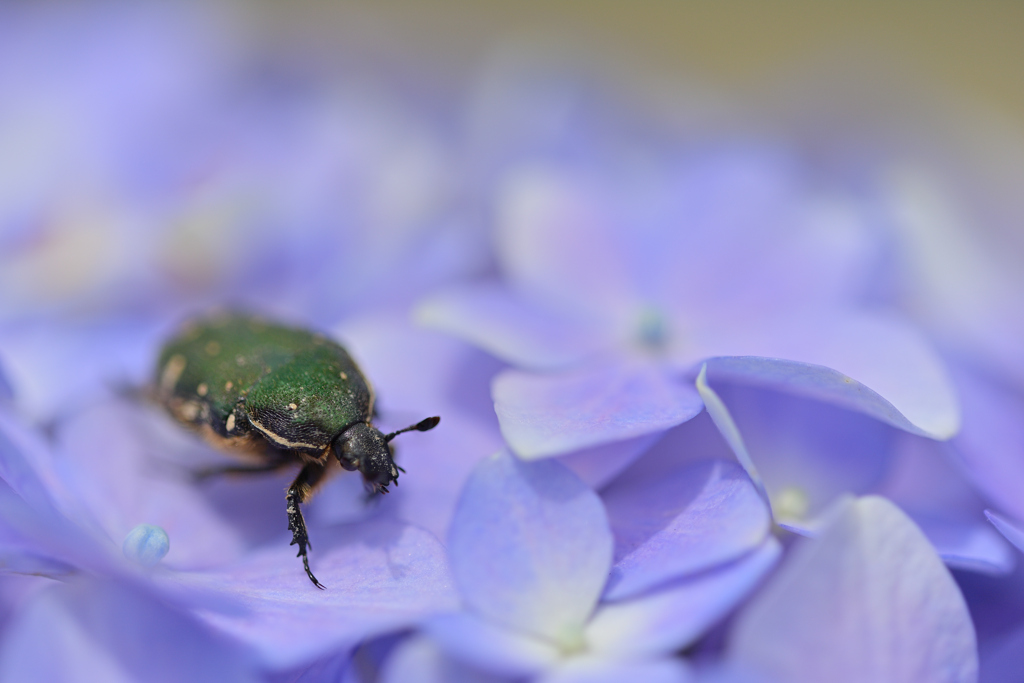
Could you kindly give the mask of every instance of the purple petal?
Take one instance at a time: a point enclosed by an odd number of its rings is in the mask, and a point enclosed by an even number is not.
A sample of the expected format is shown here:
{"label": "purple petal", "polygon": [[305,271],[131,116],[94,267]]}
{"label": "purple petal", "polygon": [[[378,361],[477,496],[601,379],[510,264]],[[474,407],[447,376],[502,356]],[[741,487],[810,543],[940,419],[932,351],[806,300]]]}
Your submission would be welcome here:
{"label": "purple petal", "polygon": [[770,536],[752,552],[730,564],[677,583],[663,590],[657,590],[642,597],[601,605],[587,629],[587,640],[592,650],[613,657],[647,657],[671,653],[692,643],[738,604],[758,583],[775,564],[781,553],[781,544]]}
{"label": "purple petal", "polygon": [[736,662],[791,683],[830,681],[885,681],[900,682],[935,681],[965,683],[976,681],[978,664],[974,631],[962,594],[922,532],[896,506],[882,498],[871,496],[838,504],[818,539],[801,541],[780,570],[741,615],[732,633],[729,654]]}
{"label": "purple petal", "polygon": [[500,683],[506,679],[491,676],[471,668],[445,655],[429,638],[421,636],[413,636],[397,646],[384,665],[379,677],[380,683],[449,683],[455,681],[462,683]]}
{"label": "purple petal", "polygon": [[776,523],[803,526],[830,506],[837,496],[847,493],[859,495],[874,492],[891,466],[894,438],[902,433],[868,416],[815,400],[770,389],[716,382],[715,389],[735,421],[771,497]]}
{"label": "purple petal", "polygon": [[678,464],[673,467],[646,466],[647,458],[611,484],[602,494],[615,540],[614,566],[604,596],[604,600],[619,600],[642,592],[666,580],[695,573],[739,557],[761,544],[769,530],[771,521],[767,508],[742,469],[734,463],[718,460]]}
{"label": "purple petal", "polygon": [[560,454],[608,442],[617,441],[657,432],[687,421],[702,411],[703,404],[697,392],[687,384],[673,380],[654,364],[632,362],[547,375],[507,371],[495,378],[492,389],[495,407],[504,437],[513,450],[522,457],[531,459]]}
{"label": "purple petal", "polygon": [[25,561],[51,563],[60,574],[69,567],[109,568],[111,560],[95,537],[66,517],[51,492],[60,488],[49,466],[51,454],[38,437],[0,410],[0,478],[5,483],[0,485],[0,528],[10,551],[17,555],[20,547],[26,554]]}
{"label": "purple petal", "polygon": [[332,650],[350,646],[366,637],[410,625],[430,614],[453,610],[458,603],[442,545],[430,534],[417,528],[387,521],[370,521],[329,530],[319,530],[311,554],[310,568],[327,589],[320,591],[311,584],[292,548],[283,543],[251,555],[239,565],[214,571],[165,573],[157,577],[160,586],[178,600],[190,604],[205,620],[255,648],[264,661],[275,667],[284,667],[313,659]]}
{"label": "purple petal", "polygon": [[863,412],[899,428],[936,439],[949,439],[960,427],[959,405],[941,360],[918,332],[895,319],[862,315],[843,317],[813,317],[761,325],[724,326],[698,344],[703,351],[694,355],[707,357],[709,371],[715,376],[729,375],[741,379],[779,387]]}
{"label": "purple petal", "polygon": [[260,681],[250,656],[237,646],[194,619],[169,608],[153,598],[125,585],[93,581],[78,581],[57,586],[37,595],[6,632],[7,636],[0,646],[0,679],[14,681],[103,681],[113,683],[138,681],[169,682],[175,681],[246,682]]}
{"label": "purple petal", "polygon": [[641,681],[645,683],[687,683],[693,680],[690,669],[682,659],[671,658],[641,661],[612,661],[601,659],[581,659],[572,659],[565,665],[538,679],[538,683],[619,683],[625,681]]}
{"label": "purple petal", "polygon": [[1007,573],[1013,569],[1015,555],[1000,536],[982,518],[984,503],[964,475],[963,469],[954,459],[951,444],[899,432],[893,446],[887,477],[874,491],[895,503],[919,525],[948,566],[991,574]]}
{"label": "purple petal", "polygon": [[592,447],[570,453],[560,457],[559,461],[563,463],[593,489],[598,490],[610,482],[653,445],[661,435],[656,433]]}
{"label": "purple petal", "polygon": [[117,553],[128,534],[140,524],[160,526],[170,538],[170,551],[164,561],[167,565],[180,568],[209,566],[234,559],[242,552],[243,544],[239,531],[219,514],[215,506],[194,483],[186,465],[169,460],[168,449],[161,448],[159,440],[147,432],[137,408],[116,402],[102,402],[63,422],[57,436],[57,473],[63,485],[62,505],[78,517],[92,521],[114,543]]}
{"label": "purple petal", "polygon": [[467,481],[449,532],[449,552],[458,587],[468,607],[482,617],[529,634],[561,642],[576,638],[595,606],[606,581],[611,562],[613,541],[601,499],[588,487],[558,461],[524,462],[507,453],[499,453],[481,462]]}
{"label": "purple petal", "polygon": [[457,613],[433,618],[424,623],[424,629],[442,651],[459,661],[497,675],[513,677],[531,676],[549,668],[560,659],[562,653],[549,641],[540,639],[509,629],[468,613]]}
{"label": "purple petal", "polygon": [[993,511],[986,509],[984,513],[987,518],[998,531],[1018,549],[1024,552],[1024,526],[1015,523]]}
{"label": "purple petal", "polygon": [[477,285],[435,295],[423,302],[416,311],[417,320],[424,325],[449,333],[474,344],[503,360],[517,366],[532,369],[553,369],[566,366],[612,344],[610,333],[600,325],[585,319],[574,319],[570,314],[554,312],[496,285]]}
{"label": "purple petal", "polygon": [[1020,393],[978,374],[954,367],[957,385],[963,396],[964,424],[963,429],[953,442],[959,457],[965,466],[964,470],[995,506],[1016,518],[1024,518],[1024,498],[1020,495],[1024,487],[1024,458],[1019,457],[1024,450],[1024,400]]}
{"label": "purple petal", "polygon": [[947,566],[958,569],[993,575],[1006,575],[1014,569],[1017,558],[1002,536],[982,521],[955,520],[917,515],[911,515]]}
{"label": "purple petal", "polygon": [[622,255],[621,244],[616,242],[615,228],[608,220],[607,213],[589,189],[563,176],[540,169],[519,172],[509,180],[499,200],[497,242],[498,255],[506,274],[517,289],[559,308],[575,311],[601,319],[616,311],[630,306],[635,298],[633,278]]}
{"label": "purple petal", "polygon": [[759,472],[751,458],[738,427],[726,406],[717,393],[708,386],[706,379],[706,363],[701,369],[696,381],[695,386],[707,410],[708,414],[727,443],[740,464],[747,474],[755,489],[771,514],[772,505]]}

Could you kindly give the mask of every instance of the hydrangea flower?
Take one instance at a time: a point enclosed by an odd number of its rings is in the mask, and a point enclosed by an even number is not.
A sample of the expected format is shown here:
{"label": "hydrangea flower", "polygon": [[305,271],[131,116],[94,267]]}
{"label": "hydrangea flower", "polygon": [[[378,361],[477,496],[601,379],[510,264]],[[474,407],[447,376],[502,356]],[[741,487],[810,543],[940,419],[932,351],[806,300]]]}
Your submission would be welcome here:
{"label": "hydrangea flower", "polygon": [[840,200],[809,197],[792,165],[770,154],[717,153],[655,167],[657,172],[627,169],[613,175],[571,169],[535,167],[513,173],[500,190],[496,244],[504,282],[476,283],[432,297],[419,308],[420,320],[470,340],[521,369],[504,371],[493,383],[493,396],[503,435],[514,450],[524,457],[543,457],[662,431],[696,416],[704,405],[686,377],[705,359],[717,370],[850,406],[903,429],[939,439],[950,438],[959,426],[958,408],[940,360],[918,333],[899,319],[866,311],[861,302],[871,249],[858,214]]}
{"label": "hydrangea flower", "polygon": [[883,498],[871,496],[856,500],[846,499],[835,504],[817,539],[802,541],[758,595],[746,606],[731,630],[726,658],[730,674],[708,680],[749,681],[855,681],[878,680],[908,683],[922,681],[969,683],[977,680],[978,660],[973,626],[962,593],[922,533],[899,509]]}
{"label": "hydrangea flower", "polygon": [[[667,656],[691,642],[729,610],[774,563],[780,548],[771,536],[751,545],[749,551],[707,573],[678,582],[662,576],[656,589],[640,590],[624,599],[609,598],[608,578],[617,544],[600,498],[558,461],[524,462],[505,452],[482,461],[467,482],[449,532],[448,548],[465,611],[431,618],[422,626],[427,639],[446,656],[432,655],[429,644],[415,639],[403,646],[387,680],[439,680],[449,668],[466,665],[502,679],[526,677],[548,680],[608,680],[607,676],[635,676],[654,670],[666,680],[685,680],[685,668]],[[621,571],[626,575],[655,571],[661,557],[653,553]],[[419,662],[430,660],[430,666],[414,674],[408,661]],[[675,550],[680,556],[695,551],[694,545],[677,544]],[[713,526],[698,531],[712,536]]]}
{"label": "hydrangea flower", "polygon": [[[942,558],[952,567],[994,574],[1006,574],[1015,566],[1015,557],[983,520],[984,502],[960,470],[951,445],[903,432],[869,417],[823,403],[760,388],[727,385],[722,397],[706,383],[706,371],[702,371],[697,384],[720,433],[756,481],[763,481],[763,489],[770,502],[775,521],[788,530],[805,535],[815,535],[823,514],[843,495],[881,494],[902,507],[925,532]],[[709,421],[695,422],[683,441],[679,436],[672,444],[708,441]]]}

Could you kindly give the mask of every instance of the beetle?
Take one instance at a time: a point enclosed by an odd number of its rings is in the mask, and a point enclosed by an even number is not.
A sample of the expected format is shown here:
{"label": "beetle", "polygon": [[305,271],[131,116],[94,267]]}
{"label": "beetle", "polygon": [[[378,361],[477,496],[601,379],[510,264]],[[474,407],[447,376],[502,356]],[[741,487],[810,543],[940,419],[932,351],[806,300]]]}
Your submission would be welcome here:
{"label": "beetle", "polygon": [[245,313],[223,313],[192,320],[160,349],[152,390],[157,400],[177,421],[198,432],[212,445],[247,457],[251,464],[216,468],[199,473],[200,478],[211,474],[268,472],[299,464],[301,470],[286,491],[288,526],[307,575],[316,587],[324,588],[311,571],[307,551],[310,544],[300,505],[307,501],[332,467],[331,454],[346,471],[359,471],[369,492],[384,494],[392,482],[397,486],[400,468],[393,462],[392,438],[407,431],[430,431],[441,419],[434,416],[386,435],[372,425],[375,398],[371,385],[345,349],[322,334],[278,324]]}

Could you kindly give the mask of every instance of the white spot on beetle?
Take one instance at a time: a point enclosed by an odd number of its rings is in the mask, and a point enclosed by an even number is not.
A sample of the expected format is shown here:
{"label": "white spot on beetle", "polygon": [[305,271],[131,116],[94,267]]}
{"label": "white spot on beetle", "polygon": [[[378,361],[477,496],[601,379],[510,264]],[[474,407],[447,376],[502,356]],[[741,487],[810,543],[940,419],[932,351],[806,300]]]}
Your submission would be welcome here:
{"label": "white spot on beetle", "polygon": [[215,356],[220,353],[221,347],[219,343],[214,340],[210,340],[205,346],[205,350],[208,355]]}
{"label": "white spot on beetle", "polygon": [[235,424],[235,415],[236,414],[232,413],[227,417],[225,425],[226,431],[230,432],[234,430]]}
{"label": "white spot on beetle", "polygon": [[173,391],[175,386],[180,378],[187,365],[187,359],[183,356],[179,354],[173,354],[167,363],[161,375],[160,385],[162,390],[169,393]]}
{"label": "white spot on beetle", "polygon": [[198,385],[196,390],[199,396],[203,397],[207,395],[208,391],[208,387],[204,382]]}
{"label": "white spot on beetle", "polygon": [[180,414],[183,420],[191,422],[194,421],[199,414],[200,410],[200,406],[198,403],[189,401],[182,404],[180,410]]}

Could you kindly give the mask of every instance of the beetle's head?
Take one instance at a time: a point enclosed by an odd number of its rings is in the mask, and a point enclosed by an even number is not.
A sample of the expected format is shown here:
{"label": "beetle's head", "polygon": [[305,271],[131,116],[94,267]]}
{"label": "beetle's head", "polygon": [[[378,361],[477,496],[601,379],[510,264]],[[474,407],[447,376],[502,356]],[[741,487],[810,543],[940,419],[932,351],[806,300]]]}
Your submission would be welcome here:
{"label": "beetle's head", "polygon": [[400,468],[393,463],[390,441],[399,434],[409,430],[427,431],[438,424],[439,418],[433,416],[407,428],[386,435],[367,423],[357,423],[340,434],[333,443],[333,450],[343,468],[350,471],[360,470],[368,489],[374,492],[388,493],[387,486],[393,482],[397,485]]}
{"label": "beetle's head", "polygon": [[358,470],[362,474],[368,489],[374,492],[387,492],[387,486],[398,478],[398,470],[392,459],[391,448],[384,434],[367,423],[357,423],[338,436],[333,445],[334,452],[343,468],[350,471]]}

